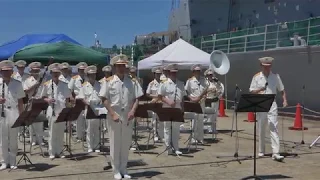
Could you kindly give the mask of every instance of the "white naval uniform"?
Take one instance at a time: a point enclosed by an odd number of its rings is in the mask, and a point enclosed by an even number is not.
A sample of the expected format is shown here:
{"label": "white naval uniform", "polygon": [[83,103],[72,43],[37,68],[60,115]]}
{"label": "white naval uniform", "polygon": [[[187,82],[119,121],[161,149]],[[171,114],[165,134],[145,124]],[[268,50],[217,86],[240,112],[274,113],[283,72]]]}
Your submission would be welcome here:
{"label": "white naval uniform", "polygon": [[[184,82],[177,80],[175,84],[170,78],[166,78],[168,79],[162,83],[159,89],[158,94],[171,100],[175,101],[176,103],[174,108],[180,108],[181,110],[181,103],[183,99],[186,94],[184,86]],[[177,151],[179,151],[179,144],[180,128],[179,128],[181,124],[180,122],[172,122],[172,142],[173,148]],[[171,128],[171,122],[164,122],[164,138],[166,146],[170,146],[171,136],[170,132]],[[164,103],[163,104],[163,108],[171,108],[168,104]]]}
{"label": "white naval uniform", "polygon": [[[4,104],[4,111],[5,117],[0,117],[0,147],[1,145],[0,152],[1,162],[11,166],[16,166],[16,158],[18,147],[17,137],[18,135],[18,128],[11,128],[14,123],[19,116],[18,105],[18,100],[24,98],[25,94],[23,90],[23,87],[21,82],[11,78],[9,85],[4,84],[4,96],[6,100]],[[2,98],[3,87],[3,83],[4,83],[2,78],[0,78],[0,92]],[[2,108],[2,105],[0,105],[0,108]]]}
{"label": "white naval uniform", "polygon": [[[60,154],[63,149],[63,138],[64,136],[65,122],[55,123],[60,113],[65,107],[67,98],[71,98],[71,92],[68,88],[67,84],[60,81],[56,84],[51,80],[50,80],[45,83],[44,84],[41,95],[43,97],[53,98],[55,100],[54,104],[54,108],[55,116],[53,116],[53,104],[49,104],[47,111],[47,117],[49,121],[49,141],[48,139],[49,147],[49,155],[52,156],[56,156],[60,155]],[[52,92],[52,85],[53,87],[53,91],[55,92]]]}
{"label": "white naval uniform", "polygon": [[[43,142],[43,138],[42,138],[44,134],[43,126],[43,122],[37,122],[39,123],[34,123],[31,125],[30,126],[30,142],[32,143],[36,143],[40,144]],[[26,80],[23,84],[24,91],[29,89],[33,86],[38,82],[40,78],[37,80],[32,76],[26,79]],[[37,93],[35,96],[35,98],[41,98],[41,94],[43,86],[40,86],[38,89]],[[31,98],[34,92],[32,91],[33,92],[29,92],[28,97]]]}
{"label": "white naval uniform", "polygon": [[[270,129],[271,145],[273,152],[273,154],[278,154],[280,150],[280,145],[278,131],[277,126],[278,122],[277,118],[278,114],[277,104],[275,100],[271,107],[269,112],[263,112],[257,113],[258,126],[259,130],[259,152],[261,153],[265,153],[265,128],[267,121]],[[279,75],[271,72],[267,78],[262,72],[258,72],[253,78],[250,87],[250,91],[257,90],[265,87],[266,83],[268,83],[267,87],[265,92],[261,92],[261,94],[277,94],[277,90],[281,92],[282,91],[284,90],[284,86]]]}
{"label": "white naval uniform", "polygon": [[163,74],[161,74],[160,77],[160,81],[164,81],[168,78]]}
{"label": "white naval uniform", "polygon": [[[206,86],[206,82],[204,78],[201,77],[199,80],[195,77],[193,76],[187,80],[185,87],[185,89],[190,96],[193,97],[199,97],[202,93],[204,90]],[[204,112],[201,114],[194,114],[193,125],[194,132],[194,136],[195,140],[199,141],[203,141],[204,137]],[[203,112],[205,107],[205,102],[201,100],[200,105]]]}
{"label": "white naval uniform", "polygon": [[20,72],[14,72],[11,77],[23,83],[25,82],[25,81],[29,76],[29,74],[24,73],[22,76],[18,73]]}
{"label": "white naval uniform", "polygon": [[212,99],[217,98],[217,101],[211,103],[211,107],[205,107],[205,112],[207,115],[207,121],[205,122],[213,123],[212,126],[208,127],[209,132],[217,133],[216,132],[216,126],[219,106],[219,100],[223,95],[224,90],[224,86],[220,81],[216,83],[219,83],[221,87],[221,91],[222,93],[218,95],[218,98],[214,93],[210,93],[210,90],[217,88],[215,83],[213,82],[209,82],[209,85],[208,89],[209,93],[208,92],[206,98],[208,99]]}
{"label": "white naval uniform", "polygon": [[[157,138],[163,139],[164,135],[164,123],[159,121],[157,123],[157,119],[158,117],[156,113],[152,112],[152,118],[154,133],[155,137],[156,135],[160,136]],[[146,94],[149,94],[153,96],[157,96],[155,97],[158,98],[158,92],[160,87],[160,83],[155,79],[149,83],[146,92]],[[157,126],[157,130],[156,128]],[[158,135],[157,133],[158,131]]]}
{"label": "white naval uniform", "polygon": [[69,83],[71,79],[71,77],[70,76],[66,77],[62,74],[59,76],[59,80],[65,83],[69,84]]}
{"label": "white naval uniform", "polygon": [[[98,95],[99,95],[100,89],[100,85],[98,81],[95,81],[94,86],[92,86],[92,84],[87,81],[83,83],[83,87],[80,90],[79,94],[79,98],[83,99],[87,102],[88,102],[93,111],[96,111],[95,107],[98,107],[99,104],[101,104],[101,100]],[[98,146],[100,138],[99,135],[100,135],[99,131],[100,121],[99,119],[87,119],[87,125],[88,123],[87,130],[87,138],[86,136],[88,146],[88,150],[98,150],[99,148]],[[87,108],[89,107],[86,107],[85,114],[87,114]]]}
{"label": "white naval uniform", "polygon": [[[81,87],[82,89],[82,84],[85,80],[86,79],[82,79],[80,75],[76,75],[71,78],[69,83],[68,86],[70,90],[74,92],[76,96],[75,98],[78,99],[79,94]],[[76,130],[77,138],[83,140],[84,136],[85,126],[85,118],[84,111],[82,111],[79,116],[77,120]]]}
{"label": "white naval uniform", "polygon": [[[100,86],[101,88],[104,82],[105,83],[106,83],[106,79],[108,78],[104,77],[103,78],[99,80]],[[108,123],[107,119],[104,119],[103,124],[104,128],[103,126],[104,130],[107,130],[108,125],[106,124]],[[107,112],[106,108],[104,108],[106,112]]]}
{"label": "white naval uniform", "polygon": [[127,173],[127,166],[129,150],[131,144],[132,139],[133,125],[133,120],[128,122],[128,114],[132,107],[136,99],[142,96],[143,94],[141,86],[136,82],[128,77],[129,76],[125,76],[122,82],[117,75],[114,75],[107,79],[107,83],[103,84],[100,91],[99,96],[106,98],[109,102],[112,109],[119,115],[120,122],[114,122],[112,118],[108,113],[108,127],[110,142],[110,149],[111,163],[113,168],[114,174],[121,173],[122,175]]}
{"label": "white naval uniform", "polygon": [[[29,76],[30,75],[25,73],[21,76],[19,72],[13,72],[13,74],[11,76],[12,78],[21,82],[22,84],[23,85],[25,81]],[[19,134],[23,132],[23,128],[25,127],[18,127]]]}

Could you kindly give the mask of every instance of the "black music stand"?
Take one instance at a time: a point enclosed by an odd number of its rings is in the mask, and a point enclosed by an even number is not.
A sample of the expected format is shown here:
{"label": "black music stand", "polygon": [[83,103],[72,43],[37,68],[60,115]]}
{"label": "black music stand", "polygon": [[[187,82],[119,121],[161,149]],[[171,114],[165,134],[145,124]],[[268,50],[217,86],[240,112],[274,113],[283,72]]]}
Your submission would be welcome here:
{"label": "black music stand", "polygon": [[[68,127],[68,122],[74,121],[77,120],[77,119],[82,111],[85,107],[85,105],[82,100],[76,100],[76,103],[74,107],[68,107],[63,109],[60,113],[55,123],[58,123],[65,122],[66,128]],[[66,133],[65,140],[66,141],[63,149],[60,153],[60,155],[64,153],[65,151],[69,153],[71,158],[73,155],[71,149],[71,138],[69,133],[69,139],[67,134]],[[68,132],[71,133],[72,131]]]}
{"label": "black music stand", "polygon": [[159,109],[154,109],[154,111],[158,116],[160,121],[165,122],[170,122],[171,127],[170,128],[170,134],[171,138],[170,139],[170,143],[163,152],[157,155],[157,157],[164,153],[165,152],[170,150],[174,153],[180,158],[180,156],[179,155],[175,153],[176,149],[175,150],[172,141],[172,128],[173,122],[184,122],[184,115],[183,117],[184,112],[179,108],[161,108]]}
{"label": "black music stand", "polygon": [[[28,110],[22,112],[16,120],[14,124],[13,124],[11,128],[24,127],[23,129],[23,134],[26,132],[24,132],[26,128],[25,127],[31,125],[38,116],[42,110],[41,108],[41,104],[36,104],[38,103],[34,102],[32,104],[31,110],[28,111]],[[35,166],[31,161],[29,157],[27,156],[26,151],[26,138],[27,137],[23,136],[23,151],[22,155],[17,164],[17,166],[24,160],[26,165],[28,161],[28,163],[35,167]]]}
{"label": "black music stand", "polygon": [[[102,126],[103,126],[102,119],[105,119],[106,118],[106,114],[96,115],[96,113],[92,110],[91,106],[87,106],[87,110],[86,119],[90,120],[95,119],[99,119],[100,122],[99,127],[99,141],[98,145],[94,148],[95,150],[98,146],[101,153],[102,151],[103,153],[104,141],[104,134]],[[102,137],[101,135],[102,133]]]}
{"label": "black music stand", "polygon": [[240,101],[237,107],[236,112],[254,112],[255,116],[254,123],[254,174],[251,176],[246,177],[241,180],[252,179],[263,179],[256,175],[256,127],[256,113],[259,112],[269,112],[270,109],[275,99],[276,94],[242,94],[240,100]]}
{"label": "black music stand", "polygon": [[[190,112],[198,114],[203,114],[203,113],[200,103],[196,103],[188,101],[184,101],[184,112]],[[185,143],[188,142],[188,151],[190,151],[191,143],[191,141],[194,137],[194,128],[195,128],[197,127],[192,127],[191,130],[191,135],[190,133],[189,137]],[[197,150],[197,141],[195,145],[196,147]],[[195,121],[196,121],[196,119],[192,119]],[[194,123],[195,125],[198,123]]]}

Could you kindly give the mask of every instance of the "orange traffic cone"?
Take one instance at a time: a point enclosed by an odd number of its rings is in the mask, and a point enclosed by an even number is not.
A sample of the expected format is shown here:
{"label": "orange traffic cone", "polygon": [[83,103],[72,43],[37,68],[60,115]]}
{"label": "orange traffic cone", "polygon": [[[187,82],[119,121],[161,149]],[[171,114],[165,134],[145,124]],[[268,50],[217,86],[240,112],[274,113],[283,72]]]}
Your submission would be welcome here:
{"label": "orange traffic cone", "polygon": [[220,98],[219,105],[219,116],[217,117],[228,117],[225,113],[225,102],[223,98]]}
{"label": "orange traffic cone", "polygon": [[[298,103],[296,107],[296,112],[294,125],[293,127],[289,127],[289,130],[302,130],[302,121],[301,109],[301,105]],[[308,130],[308,128],[307,127],[303,127],[305,129],[303,130]]]}
{"label": "orange traffic cone", "polygon": [[254,122],[255,120],[255,116],[253,112],[248,112],[248,119],[243,121],[247,122]]}

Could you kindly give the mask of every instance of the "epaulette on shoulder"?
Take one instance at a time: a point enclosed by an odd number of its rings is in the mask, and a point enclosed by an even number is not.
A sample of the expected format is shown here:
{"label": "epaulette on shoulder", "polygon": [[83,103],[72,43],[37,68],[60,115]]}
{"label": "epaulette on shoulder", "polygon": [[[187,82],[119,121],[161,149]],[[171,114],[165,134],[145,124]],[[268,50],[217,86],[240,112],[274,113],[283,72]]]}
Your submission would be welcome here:
{"label": "epaulette on shoulder", "polygon": [[72,79],[76,79],[80,76],[78,75],[76,75],[72,77]]}
{"label": "epaulette on shoulder", "polygon": [[106,81],[110,81],[113,80],[114,76],[111,76],[107,78]]}
{"label": "epaulette on shoulder", "polygon": [[258,74],[259,76],[261,72],[259,72],[255,74],[254,77],[258,76]]}
{"label": "epaulette on shoulder", "polygon": [[45,85],[49,85],[50,81],[51,80],[47,81],[43,84]]}
{"label": "epaulette on shoulder", "polygon": [[162,80],[161,79],[161,83],[163,83],[167,81],[169,79],[166,78]]}
{"label": "epaulette on shoulder", "polygon": [[86,81],[81,85],[84,86],[88,84],[88,82]]}

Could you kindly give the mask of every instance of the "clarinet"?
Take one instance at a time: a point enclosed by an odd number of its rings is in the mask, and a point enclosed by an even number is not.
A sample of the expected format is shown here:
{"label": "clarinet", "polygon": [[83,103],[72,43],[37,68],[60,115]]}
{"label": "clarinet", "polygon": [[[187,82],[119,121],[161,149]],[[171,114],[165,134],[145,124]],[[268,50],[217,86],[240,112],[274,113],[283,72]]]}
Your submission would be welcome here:
{"label": "clarinet", "polygon": [[[52,89],[52,99],[54,99],[54,82],[52,79],[52,87],[51,85]],[[55,110],[54,112],[55,107],[54,109],[54,103],[52,103],[52,116],[55,116]]]}
{"label": "clarinet", "polygon": [[[2,97],[4,100],[5,96],[5,84],[3,81],[2,92]],[[4,106],[4,104],[2,104],[2,108],[1,117],[5,117]]]}

